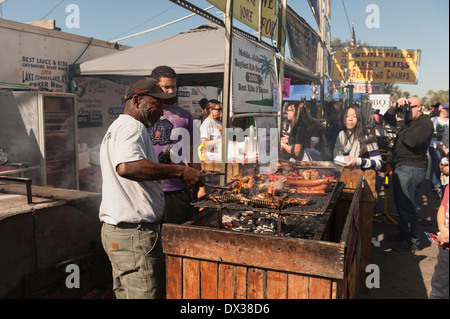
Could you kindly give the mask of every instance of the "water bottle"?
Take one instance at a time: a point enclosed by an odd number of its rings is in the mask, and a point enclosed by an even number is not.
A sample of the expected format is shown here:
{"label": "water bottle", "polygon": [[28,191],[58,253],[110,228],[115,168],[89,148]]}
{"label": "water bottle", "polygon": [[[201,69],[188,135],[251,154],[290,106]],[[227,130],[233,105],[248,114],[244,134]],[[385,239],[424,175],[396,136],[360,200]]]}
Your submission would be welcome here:
{"label": "water bottle", "polygon": [[206,161],[207,155],[207,148],[203,140],[201,143],[201,144],[198,149],[198,154],[201,161],[202,162]]}

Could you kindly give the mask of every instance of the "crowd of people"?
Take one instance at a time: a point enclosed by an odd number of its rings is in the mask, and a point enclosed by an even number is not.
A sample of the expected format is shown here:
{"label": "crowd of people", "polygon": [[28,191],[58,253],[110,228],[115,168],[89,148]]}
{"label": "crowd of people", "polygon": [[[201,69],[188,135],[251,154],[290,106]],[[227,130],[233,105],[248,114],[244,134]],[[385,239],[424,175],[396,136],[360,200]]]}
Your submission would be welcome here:
{"label": "crowd of people", "polygon": [[[102,242],[112,267],[114,293],[116,298],[165,298],[165,264],[161,241],[161,224],[165,222],[181,224],[191,219],[199,211],[190,204],[193,198],[203,196],[205,192],[204,180],[201,173],[201,165],[192,159],[196,146],[192,138],[184,147],[189,149],[190,157],[176,164],[172,163],[169,155],[178,140],[172,138],[173,129],[184,128],[193,136],[194,120],[191,114],[176,104],[176,74],[171,67],[161,66],[154,69],[150,77],[139,79],[131,84],[126,92],[124,112],[110,126],[102,142],[100,153],[100,161],[103,180],[102,199],[99,214],[102,224]],[[448,164],[441,163],[441,159],[449,157],[448,132],[448,103],[439,104],[439,114],[432,118],[422,113],[422,102],[416,97],[396,101],[384,115],[377,114],[379,121],[383,120],[396,128],[396,140],[393,150],[393,186],[396,206],[400,221],[398,249],[402,251],[414,252],[420,248],[420,236],[418,232],[418,208],[415,197],[424,178],[431,158],[432,186],[437,196],[443,196],[442,204],[437,213],[440,249],[435,273],[433,277],[431,298],[448,298],[448,182],[441,181],[441,175],[448,174]],[[288,132],[281,137],[280,157],[292,161],[324,160],[331,161],[339,155],[347,159],[342,165],[349,169],[380,170],[383,164],[377,140],[369,131],[359,107],[351,105],[344,110],[339,102],[327,103],[324,107],[326,118],[325,126],[313,117],[304,101],[287,103],[286,115],[289,125]],[[220,141],[222,134],[222,107],[219,100],[200,100],[203,111],[199,135],[206,146],[212,147]]]}

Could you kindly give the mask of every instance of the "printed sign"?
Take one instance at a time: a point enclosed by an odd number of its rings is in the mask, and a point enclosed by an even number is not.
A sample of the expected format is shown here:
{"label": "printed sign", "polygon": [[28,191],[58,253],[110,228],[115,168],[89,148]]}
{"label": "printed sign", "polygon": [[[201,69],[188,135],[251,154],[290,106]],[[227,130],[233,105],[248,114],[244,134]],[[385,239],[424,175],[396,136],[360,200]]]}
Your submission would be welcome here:
{"label": "printed sign", "polygon": [[33,88],[39,89],[40,88],[46,88],[56,92],[65,92],[67,81],[69,66],[68,62],[63,60],[46,58],[47,57],[35,56],[27,56],[23,55],[21,58],[20,69],[22,78],[21,82],[28,85]]}
{"label": "printed sign", "polygon": [[110,125],[119,115],[123,113],[124,108],[123,101],[128,83],[116,83],[105,79],[90,77],[76,77],[73,79],[77,86],[77,107],[78,105],[77,116],[78,138],[80,144],[85,143],[90,146],[96,145],[100,144],[103,137],[107,129]]}
{"label": "printed sign", "polygon": [[[234,0],[233,17],[239,21],[257,31],[258,31],[259,13],[259,2],[262,1],[262,7],[261,30],[262,36],[276,40],[278,32],[278,25],[277,21],[279,0]],[[227,1],[219,0],[205,0],[224,12],[226,11],[226,5]]]}
{"label": "printed sign", "polygon": [[[353,92],[356,93],[372,93],[376,94],[384,92],[383,91],[383,86],[382,84],[378,84],[367,83],[363,84],[354,84],[354,87]],[[338,87],[338,82],[337,85]]]}
{"label": "printed sign", "polygon": [[277,83],[277,78],[276,63],[274,54],[258,45],[251,43],[248,41],[236,36],[233,41],[233,61],[232,76],[233,112],[274,112],[274,105],[280,104],[275,100],[273,95],[274,83]]}
{"label": "printed sign", "polygon": [[361,49],[340,49],[336,51],[335,58],[335,65],[333,75],[333,80],[338,81],[344,80],[344,69],[348,68],[350,72],[348,80],[355,82],[385,82],[408,83],[417,83],[418,79],[418,75],[421,50],[390,50],[370,48],[363,48]]}
{"label": "printed sign", "polygon": [[372,108],[375,109],[379,109],[381,114],[384,114],[390,106],[391,104],[391,98],[389,94],[370,94],[369,96],[369,100],[372,101]]}
{"label": "printed sign", "polygon": [[203,112],[200,106],[199,101],[204,98],[208,100],[214,99],[218,99],[219,89],[215,87],[209,86],[184,86],[178,88],[177,92],[178,100],[177,104],[182,107],[188,111],[192,114],[194,119],[201,119]]}

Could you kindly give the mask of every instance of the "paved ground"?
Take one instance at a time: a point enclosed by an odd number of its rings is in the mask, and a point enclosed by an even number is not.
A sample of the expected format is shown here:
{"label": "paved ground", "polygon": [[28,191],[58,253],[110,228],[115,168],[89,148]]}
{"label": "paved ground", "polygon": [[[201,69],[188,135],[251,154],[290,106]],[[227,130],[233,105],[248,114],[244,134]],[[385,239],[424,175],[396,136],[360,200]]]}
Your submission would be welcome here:
{"label": "paved ground", "polygon": [[[436,215],[440,202],[431,191],[430,180],[425,180],[422,184],[417,199],[419,205],[421,209],[419,216],[420,220],[419,225],[420,232],[423,237],[421,242],[422,249],[414,254],[392,251],[393,240],[388,237],[395,234],[399,231],[396,225],[385,223],[374,222],[373,236],[380,242],[380,247],[372,246],[372,262],[380,267],[380,288],[373,288],[369,290],[367,294],[361,294],[359,298],[366,299],[427,299],[431,290],[431,280],[437,259],[438,249],[437,244],[433,244],[426,239],[424,232],[430,232],[435,234],[437,230]],[[389,189],[388,204],[388,214],[397,215],[394,202],[392,198],[392,189]],[[382,212],[384,205],[384,195],[382,190],[375,208],[376,212]],[[382,184],[381,178],[379,183]]]}

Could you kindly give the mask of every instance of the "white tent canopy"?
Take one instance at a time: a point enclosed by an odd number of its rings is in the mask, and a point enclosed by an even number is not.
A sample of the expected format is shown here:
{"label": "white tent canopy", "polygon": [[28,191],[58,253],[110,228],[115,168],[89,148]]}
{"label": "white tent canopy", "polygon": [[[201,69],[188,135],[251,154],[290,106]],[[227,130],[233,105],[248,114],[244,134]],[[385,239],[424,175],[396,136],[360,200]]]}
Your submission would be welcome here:
{"label": "white tent canopy", "polygon": [[[111,75],[134,76],[148,76],[157,65],[168,65],[173,68],[178,75],[207,75],[213,73],[224,73],[225,29],[214,24],[209,23],[179,34],[109,55],[85,62],[80,65],[81,75]],[[286,61],[285,66],[285,76],[288,77],[301,79],[307,82],[317,81],[315,74],[302,65]],[[209,85],[217,85],[217,83],[209,83]],[[213,80],[210,76],[209,80]]]}

